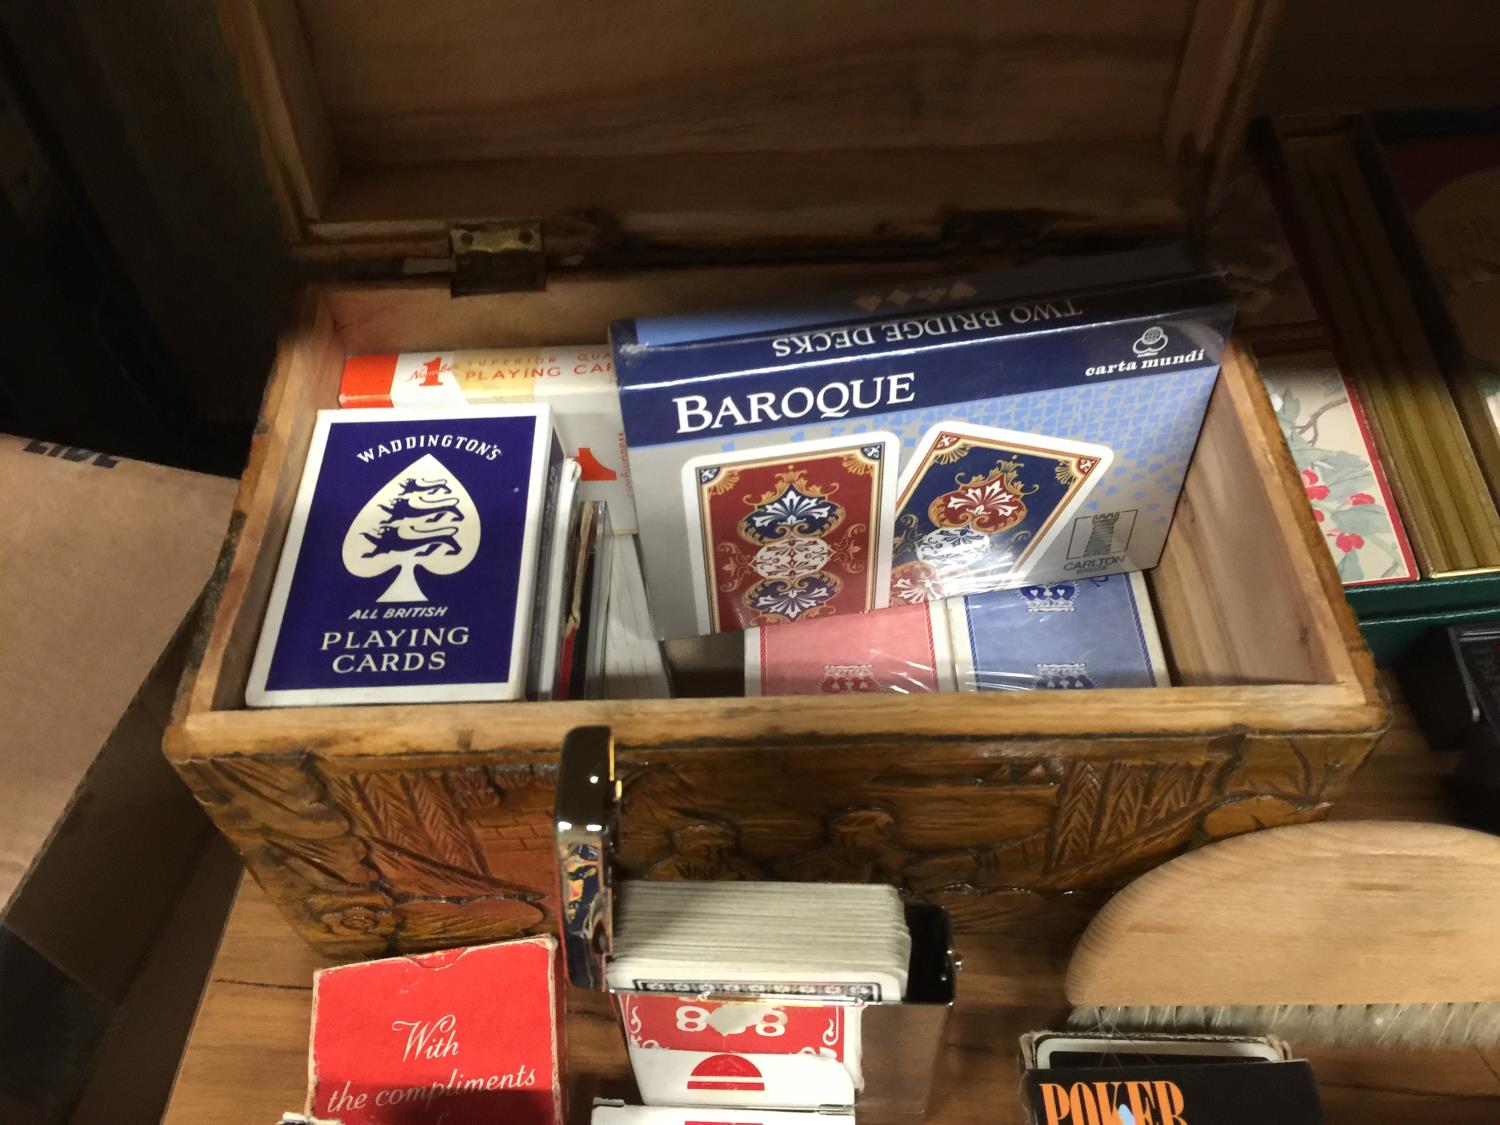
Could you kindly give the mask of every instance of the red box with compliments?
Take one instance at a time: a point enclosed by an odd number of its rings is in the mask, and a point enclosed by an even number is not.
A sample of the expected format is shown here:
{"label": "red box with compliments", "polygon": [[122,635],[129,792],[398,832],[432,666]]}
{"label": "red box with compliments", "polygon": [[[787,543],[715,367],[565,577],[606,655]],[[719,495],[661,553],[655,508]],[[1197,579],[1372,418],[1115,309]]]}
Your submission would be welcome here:
{"label": "red box with compliments", "polygon": [[548,936],[331,968],[315,975],[307,1112],[348,1125],[470,1125],[504,1120],[509,1125],[562,1125],[562,994],[558,983],[557,942]]}

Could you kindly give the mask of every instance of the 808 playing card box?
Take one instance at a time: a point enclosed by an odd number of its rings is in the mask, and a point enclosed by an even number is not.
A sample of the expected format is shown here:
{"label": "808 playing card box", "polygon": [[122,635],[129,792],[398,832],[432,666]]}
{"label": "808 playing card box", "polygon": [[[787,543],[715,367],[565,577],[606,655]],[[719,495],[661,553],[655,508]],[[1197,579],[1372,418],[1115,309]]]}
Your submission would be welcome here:
{"label": "808 playing card box", "polygon": [[640,1095],[647,1105],[807,1110],[858,1105],[860,1113],[921,1113],[927,1105],[948,1012],[954,1000],[956,966],[946,914],[940,908],[902,904],[894,889],[879,885],[714,883],[626,883],[615,919],[613,951],[606,969]]}
{"label": "808 playing card box", "polygon": [[649,590],[661,637],[671,638],[823,617],[1051,580],[1145,569],[1157,563],[1214,381],[1233,313],[1225,290],[1184,256],[1157,252],[1097,257],[930,283],[914,293],[898,286],[777,309],[621,321],[611,329]]}

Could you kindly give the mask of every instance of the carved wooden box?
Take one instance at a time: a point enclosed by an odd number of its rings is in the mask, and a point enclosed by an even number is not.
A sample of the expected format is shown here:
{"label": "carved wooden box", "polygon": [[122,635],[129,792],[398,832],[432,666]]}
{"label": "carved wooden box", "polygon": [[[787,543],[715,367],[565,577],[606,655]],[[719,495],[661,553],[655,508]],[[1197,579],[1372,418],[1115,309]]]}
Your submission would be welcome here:
{"label": "carved wooden box", "polygon": [[454,258],[455,287],[527,285],[526,290],[454,297],[441,279],[321,284],[307,291],[280,345],[204,633],[167,739],[171,760],[299,933],[333,953],[359,955],[495,938],[552,926],[555,907],[548,823],[558,744],[573,725],[605,723],[615,730],[624,785],[622,865],[636,878],[883,880],[949,908],[959,926],[999,925],[1065,891],[1104,891],[1178,851],[1218,836],[1325,815],[1387,722],[1373,673],[1255,371],[1243,351],[1232,350],[1212,400],[1161,565],[1149,575],[1176,688],[829,699],[727,698],[698,653],[680,651],[682,683],[700,697],[637,703],[573,702],[245,710],[243,690],[316,409],[333,406],[346,353],[603,339],[609,320],[950,271],[1025,253],[1039,237],[1138,236],[1184,227],[1240,136],[1245,95],[1273,5],[1239,0],[1041,5],[1005,0],[907,5],[726,6],[709,17],[695,4],[639,0],[612,6],[607,36],[596,11],[535,1],[355,5],[345,0],[227,0],[222,4],[289,230],[303,257],[378,272],[429,272],[464,241],[452,220],[529,220],[480,234],[489,256]]}

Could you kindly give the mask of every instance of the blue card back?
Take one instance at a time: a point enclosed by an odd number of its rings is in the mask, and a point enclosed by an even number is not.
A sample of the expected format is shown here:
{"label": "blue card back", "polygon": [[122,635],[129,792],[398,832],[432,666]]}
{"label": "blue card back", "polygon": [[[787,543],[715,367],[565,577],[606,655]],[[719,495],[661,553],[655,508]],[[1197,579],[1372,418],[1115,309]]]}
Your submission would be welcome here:
{"label": "blue card back", "polygon": [[951,619],[959,690],[1021,690],[1055,688],[1108,688],[1166,686],[1168,682],[1156,626],[1143,578],[1135,573],[979,594],[951,601]]}
{"label": "blue card back", "polygon": [[892,575],[893,601],[921,601],[993,589],[1024,579],[1028,561],[1047,544],[1112,461],[1112,451],[1106,446],[949,421],[930,427],[903,472],[897,504]]}
{"label": "blue card back", "polygon": [[524,686],[551,436],[550,410],[543,405],[472,408],[463,413],[387,410],[321,411],[246,693],[250,706],[269,705],[518,698]]}

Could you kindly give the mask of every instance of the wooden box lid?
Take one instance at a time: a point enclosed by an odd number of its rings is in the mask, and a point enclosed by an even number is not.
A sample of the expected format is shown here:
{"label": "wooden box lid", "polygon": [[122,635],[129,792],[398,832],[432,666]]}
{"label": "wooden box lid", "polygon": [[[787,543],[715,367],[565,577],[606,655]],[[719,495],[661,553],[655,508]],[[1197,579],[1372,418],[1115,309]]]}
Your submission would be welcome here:
{"label": "wooden box lid", "polygon": [[606,5],[536,0],[219,0],[227,38],[238,60],[289,239],[305,255],[344,257],[444,253],[454,224],[523,219],[542,222],[550,255],[576,261],[672,248],[702,253],[835,243],[972,241],[1036,233],[1179,228],[1211,193],[1224,156],[1239,145],[1251,88],[1281,0],[925,0],[822,0],[793,4],[721,0],[618,0]]}

